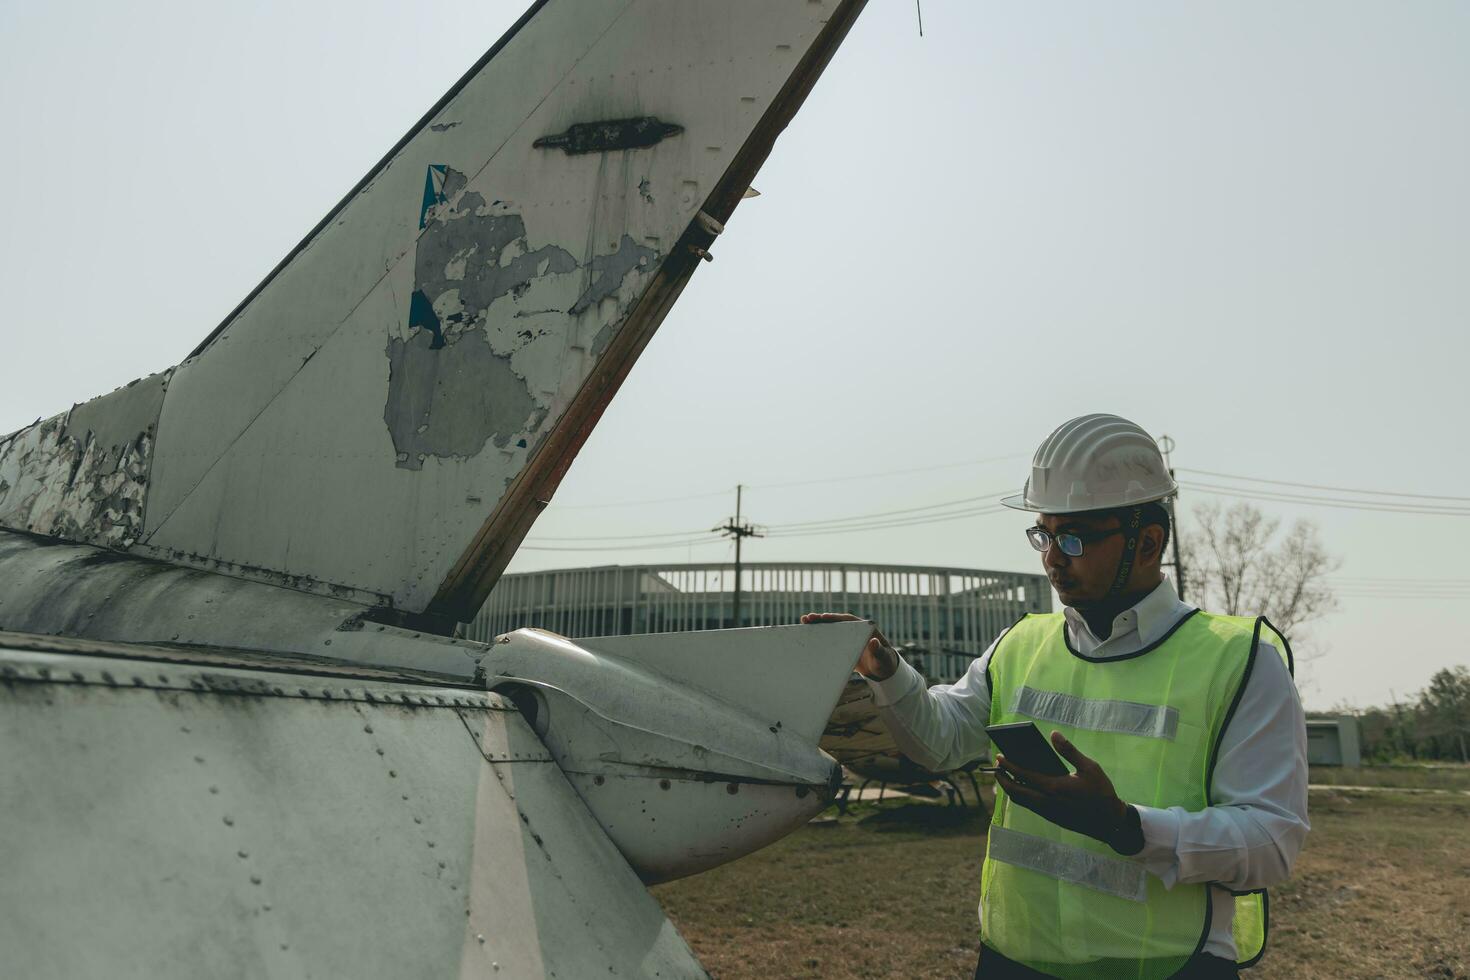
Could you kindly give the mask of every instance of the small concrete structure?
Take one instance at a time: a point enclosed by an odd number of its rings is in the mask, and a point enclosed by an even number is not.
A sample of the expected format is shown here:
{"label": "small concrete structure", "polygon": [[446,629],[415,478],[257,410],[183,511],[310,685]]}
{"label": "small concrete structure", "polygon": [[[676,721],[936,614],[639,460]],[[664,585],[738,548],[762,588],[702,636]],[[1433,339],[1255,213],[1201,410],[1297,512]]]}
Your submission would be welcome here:
{"label": "small concrete structure", "polygon": [[1361,765],[1360,742],[1357,721],[1354,717],[1345,715],[1335,719],[1315,719],[1306,721],[1308,741],[1308,760],[1311,765],[1343,766],[1356,768]]}

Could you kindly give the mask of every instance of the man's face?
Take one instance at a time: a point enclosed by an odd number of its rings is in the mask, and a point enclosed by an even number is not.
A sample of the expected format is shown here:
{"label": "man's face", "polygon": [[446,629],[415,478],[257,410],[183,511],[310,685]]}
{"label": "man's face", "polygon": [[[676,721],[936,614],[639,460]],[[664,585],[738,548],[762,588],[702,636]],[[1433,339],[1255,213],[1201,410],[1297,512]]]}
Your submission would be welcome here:
{"label": "man's face", "polygon": [[1121,523],[1117,515],[1078,514],[1039,515],[1035,524],[1053,535],[1067,532],[1080,534],[1084,541],[1083,554],[1078,557],[1068,556],[1053,542],[1050,548],[1040,555],[1044,569],[1063,604],[1075,608],[1084,608],[1105,598],[1117,572],[1125,541],[1121,533],[1106,534],[1121,529]]}

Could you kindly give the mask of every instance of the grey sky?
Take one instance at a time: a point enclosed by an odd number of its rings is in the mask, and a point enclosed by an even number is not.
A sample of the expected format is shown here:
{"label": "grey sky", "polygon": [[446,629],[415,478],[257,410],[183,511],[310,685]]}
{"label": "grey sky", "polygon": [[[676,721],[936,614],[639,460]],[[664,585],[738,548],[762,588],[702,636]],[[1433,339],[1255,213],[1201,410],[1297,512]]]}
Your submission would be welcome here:
{"label": "grey sky", "polygon": [[[726,515],[743,480],[750,519],[770,525],[912,507],[1014,488],[1036,443],[1058,422],[1087,411],[1116,411],[1177,439],[1177,466],[1345,487],[1470,496],[1470,465],[1463,450],[1470,312],[1470,5],[1448,2],[998,4],[925,0],[922,40],[908,0],[875,0],[755,183],[763,196],[746,201],[607,414],[534,532],[532,546],[561,547],[549,538],[704,530]],[[0,185],[8,196],[0,262],[9,300],[0,432],[181,359],[521,12],[521,4],[260,3],[12,3],[0,3]],[[1377,702],[1421,688],[1435,668],[1470,661],[1460,622],[1470,604],[1470,575],[1456,553],[1466,517],[1390,514],[1267,502],[1268,514],[1315,519],[1347,576],[1452,581],[1457,598],[1344,597],[1340,611],[1311,631],[1322,657],[1303,671],[1308,706]],[[1035,568],[1018,515],[1003,514],[843,536],[771,538],[750,544],[749,557]],[[723,559],[726,544],[658,550],[521,551],[512,567]],[[779,486],[905,469],[898,475]],[[588,504],[690,498],[623,508]]]}

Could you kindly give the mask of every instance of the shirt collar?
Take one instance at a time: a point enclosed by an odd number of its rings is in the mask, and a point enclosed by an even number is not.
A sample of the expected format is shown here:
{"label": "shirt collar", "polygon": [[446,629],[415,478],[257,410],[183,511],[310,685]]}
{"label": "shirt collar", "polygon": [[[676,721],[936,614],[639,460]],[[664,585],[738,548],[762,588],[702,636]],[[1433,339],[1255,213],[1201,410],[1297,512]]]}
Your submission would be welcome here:
{"label": "shirt collar", "polygon": [[1158,586],[1132,606],[1115,616],[1112,631],[1107,641],[1100,641],[1094,636],[1082,615],[1071,607],[1064,608],[1064,618],[1075,634],[1084,634],[1092,640],[1091,647],[1127,638],[1127,647],[1141,649],[1161,640],[1178,622],[1183,616],[1195,608],[1181,600],[1169,577],[1165,575]]}

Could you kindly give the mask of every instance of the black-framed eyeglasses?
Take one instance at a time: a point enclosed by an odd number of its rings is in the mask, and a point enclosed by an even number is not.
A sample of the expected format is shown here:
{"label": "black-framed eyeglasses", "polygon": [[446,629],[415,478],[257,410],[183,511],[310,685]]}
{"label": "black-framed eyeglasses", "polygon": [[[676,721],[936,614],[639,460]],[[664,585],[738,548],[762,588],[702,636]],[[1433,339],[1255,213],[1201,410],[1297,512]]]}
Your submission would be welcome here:
{"label": "black-framed eyeglasses", "polygon": [[1041,527],[1033,526],[1026,530],[1027,537],[1034,549],[1039,552],[1046,553],[1054,541],[1062,553],[1070,557],[1081,557],[1084,552],[1084,546],[1124,532],[1122,527],[1102,531],[1088,532],[1060,532],[1055,535]]}

